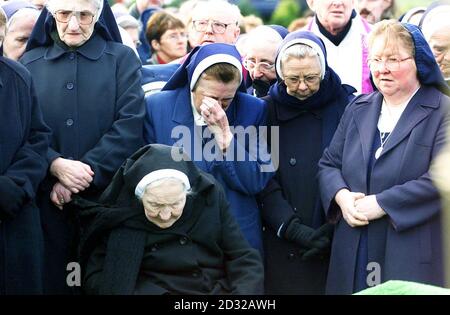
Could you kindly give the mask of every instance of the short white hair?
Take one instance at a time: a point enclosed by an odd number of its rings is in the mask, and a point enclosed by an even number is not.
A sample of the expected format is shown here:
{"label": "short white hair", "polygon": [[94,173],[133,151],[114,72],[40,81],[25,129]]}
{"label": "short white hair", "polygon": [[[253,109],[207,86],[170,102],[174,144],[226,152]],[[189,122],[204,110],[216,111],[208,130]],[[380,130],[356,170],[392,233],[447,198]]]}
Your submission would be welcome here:
{"label": "short white hair", "polygon": [[247,34],[244,51],[245,55],[247,52],[247,47],[258,47],[265,46],[263,47],[272,46],[277,48],[283,40],[281,36],[277,31],[270,27],[265,25],[262,25],[255,28],[249,32]]}
{"label": "short white hair", "polygon": [[[97,22],[100,16],[103,9],[104,1],[105,0],[86,0],[89,2],[94,5],[97,9],[97,10],[96,14],[94,18],[94,22]],[[57,7],[56,7],[58,0],[48,0],[46,4],[46,6],[49,12],[53,14],[55,13]],[[78,1],[76,0],[71,0],[74,1]]]}
{"label": "short white hair", "polygon": [[233,4],[232,4],[225,0],[210,0],[206,1],[201,1],[193,8],[192,17],[198,12],[208,12],[212,9],[217,10],[223,12],[224,17],[228,17],[232,18],[233,22],[239,23],[241,19],[241,13],[239,7]]}

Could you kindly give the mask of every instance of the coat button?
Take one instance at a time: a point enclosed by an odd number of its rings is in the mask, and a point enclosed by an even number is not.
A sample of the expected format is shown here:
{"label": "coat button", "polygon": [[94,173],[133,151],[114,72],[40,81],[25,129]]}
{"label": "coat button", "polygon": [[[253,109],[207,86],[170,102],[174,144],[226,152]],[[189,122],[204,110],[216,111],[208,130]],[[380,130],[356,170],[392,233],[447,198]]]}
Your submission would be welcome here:
{"label": "coat button", "polygon": [[69,119],[66,120],[66,125],[68,126],[72,126],[74,122],[73,120],[69,118]]}
{"label": "coat button", "polygon": [[195,271],[195,272],[192,273],[192,276],[195,277],[199,277],[199,273]]}
{"label": "coat button", "polygon": [[297,208],[295,206],[293,209],[294,212],[297,212]]}
{"label": "coat button", "polygon": [[71,82],[70,82],[66,84],[66,88],[70,90],[72,90],[74,88],[74,84]]}
{"label": "coat button", "polygon": [[295,254],[293,253],[289,253],[288,255],[288,259],[291,260],[293,260],[295,258]]}
{"label": "coat button", "polygon": [[289,162],[289,163],[291,166],[295,166],[297,162],[295,158],[291,158]]}
{"label": "coat button", "polygon": [[151,247],[151,251],[154,252],[157,250],[157,245],[156,244]]}
{"label": "coat button", "polygon": [[69,55],[69,59],[72,60],[75,58],[75,54],[74,53],[70,53]]}
{"label": "coat button", "polygon": [[185,245],[186,244],[188,240],[187,237],[183,237],[185,236],[181,237],[179,241],[181,245]]}

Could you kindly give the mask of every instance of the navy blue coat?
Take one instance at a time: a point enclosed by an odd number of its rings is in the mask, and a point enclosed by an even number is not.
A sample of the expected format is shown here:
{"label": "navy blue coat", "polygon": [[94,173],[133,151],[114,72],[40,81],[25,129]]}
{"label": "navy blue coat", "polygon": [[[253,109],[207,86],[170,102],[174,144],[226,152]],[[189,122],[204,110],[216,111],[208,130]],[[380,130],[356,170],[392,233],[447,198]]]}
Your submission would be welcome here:
{"label": "navy blue coat", "polygon": [[380,158],[374,162],[369,184],[367,178],[370,155],[380,113],[383,96],[378,92],[358,97],[348,106],[332,141],[319,163],[319,179],[322,202],[328,217],[337,220],[332,248],[331,260],[327,284],[327,294],[349,294],[353,292],[356,258],[362,228],[351,228],[342,217],[340,210],[334,200],[335,194],[341,189],[347,187],[350,191],[375,194],[379,204],[385,211],[387,215],[377,220],[371,221],[368,226],[368,262],[375,262],[379,264],[381,273],[381,283],[393,279],[413,281],[443,286],[441,227],[441,206],[438,192],[431,181],[429,173],[430,164],[445,142],[446,121],[445,116],[450,104],[450,99],[432,87],[422,86],[407,106],[384,148]]}
{"label": "navy blue coat", "polygon": [[43,239],[39,211],[34,202],[38,185],[45,176],[48,167],[46,155],[50,133],[49,129],[44,123],[35,93],[30,74],[24,67],[17,63],[0,57],[0,177],[6,176],[10,179],[24,191],[26,196],[24,206],[12,218],[3,220],[0,224],[0,294],[42,294],[43,254]]}
{"label": "navy blue coat", "polygon": [[[142,144],[143,120],[145,112],[144,103],[144,96],[141,86],[140,62],[132,50],[124,45],[106,40],[96,32],[84,45],[73,51],[65,49],[55,43],[49,46],[37,47],[25,53],[21,61],[30,71],[36,84],[37,93],[46,123],[51,127],[53,134],[47,156],[49,164],[58,157],[82,161],[90,166],[95,174],[90,187],[81,195],[93,200],[109,183],[114,174],[126,158],[136,151]],[[47,292],[57,293],[66,288],[65,281],[67,259],[74,225],[74,221],[66,212],[58,210],[49,199],[49,194],[56,179],[48,173],[46,180],[41,186],[40,198],[38,203],[43,215],[43,225],[46,239],[48,267],[58,280],[59,285],[53,284],[49,286],[56,289]]]}
{"label": "navy blue coat", "polygon": [[[199,168],[213,175],[224,187],[230,206],[230,210],[236,219],[244,235],[252,247],[259,249],[262,253],[261,224],[260,215],[254,195],[262,190],[273,174],[272,172],[262,172],[261,167],[264,163],[259,159],[252,160],[248,158],[249,147],[245,145],[246,156],[245,161],[238,162],[229,160],[219,161],[207,161],[202,154],[195,147],[194,138],[198,139],[198,135],[194,123],[189,88],[186,86],[175,90],[163,91],[146,97],[146,105],[147,113],[144,125],[145,132],[144,136],[146,143],[157,143],[180,146],[183,135],[176,133],[172,135],[173,128],[186,126],[191,135],[190,148],[184,146],[186,152]],[[258,127],[264,125],[266,118],[266,102],[240,92],[237,92],[233,101],[226,111],[230,126],[240,126],[244,127],[253,126]],[[238,140],[231,143],[237,153],[237,146],[242,147]],[[199,139],[202,148],[204,146]]]}

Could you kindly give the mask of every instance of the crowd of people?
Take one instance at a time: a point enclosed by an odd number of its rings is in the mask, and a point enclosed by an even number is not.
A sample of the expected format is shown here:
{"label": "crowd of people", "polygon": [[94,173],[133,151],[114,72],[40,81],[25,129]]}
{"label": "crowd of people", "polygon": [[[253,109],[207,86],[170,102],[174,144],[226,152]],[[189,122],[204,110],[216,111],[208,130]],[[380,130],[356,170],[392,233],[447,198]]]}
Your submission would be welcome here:
{"label": "crowd of people", "polygon": [[[444,287],[447,248],[450,241],[445,219],[450,217],[449,162],[450,52],[450,2],[443,0],[399,14],[393,0],[306,0],[312,15],[287,28],[280,25],[262,25],[262,21],[242,16],[238,7],[224,0],[187,0],[178,8],[163,8],[160,0],[117,1],[112,7],[106,0],[0,0],[0,268],[0,294],[351,294],[390,280],[404,280]],[[80,264],[80,285],[72,286],[67,280],[69,263]]]}

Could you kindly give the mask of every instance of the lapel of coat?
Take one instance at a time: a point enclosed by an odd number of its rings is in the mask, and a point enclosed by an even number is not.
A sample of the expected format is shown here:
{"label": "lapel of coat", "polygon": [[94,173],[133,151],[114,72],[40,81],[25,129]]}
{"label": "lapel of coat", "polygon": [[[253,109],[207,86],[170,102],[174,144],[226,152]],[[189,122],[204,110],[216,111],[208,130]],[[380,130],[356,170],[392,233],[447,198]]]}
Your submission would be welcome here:
{"label": "lapel of coat", "polygon": [[432,92],[432,88],[426,87],[421,87],[411,100],[405,109],[392,133],[390,138],[385,145],[381,155],[382,156],[391,150],[401,142],[405,138],[409,135],[412,129],[432,112],[431,108],[437,108],[439,105],[439,99],[436,99]]}
{"label": "lapel of coat", "polygon": [[374,97],[367,96],[363,96],[355,102],[359,105],[355,109],[354,114],[355,124],[356,124],[360,139],[365,167],[367,167],[369,163],[371,150],[374,137],[377,130],[378,117],[381,110],[381,106],[383,97],[378,91],[376,94],[370,94]]}

